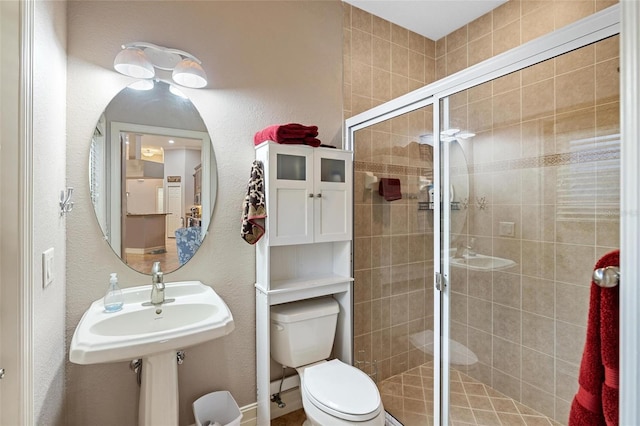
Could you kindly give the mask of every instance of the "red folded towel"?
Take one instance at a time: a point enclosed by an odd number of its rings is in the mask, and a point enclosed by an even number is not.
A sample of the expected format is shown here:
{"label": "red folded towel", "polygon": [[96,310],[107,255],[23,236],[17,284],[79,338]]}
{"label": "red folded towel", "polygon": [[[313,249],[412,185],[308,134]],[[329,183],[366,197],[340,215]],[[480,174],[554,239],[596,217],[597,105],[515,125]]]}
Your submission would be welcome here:
{"label": "red folded towel", "polygon": [[315,147],[317,147],[321,145],[321,141],[319,139],[312,137],[304,137],[306,138],[294,139],[285,139],[284,138],[282,142],[279,143],[284,144],[302,144],[309,145]]}
{"label": "red folded towel", "polygon": [[391,178],[381,178],[379,182],[379,195],[383,196],[386,201],[392,201],[397,200],[402,198],[401,189],[401,184],[399,179]]}
{"label": "red folded towel", "polygon": [[[619,290],[618,286],[611,288],[602,288],[592,281],[590,292],[590,300],[586,340],[579,373],[579,389],[572,403],[569,418],[569,426],[618,425],[618,343],[619,339],[618,316],[618,300]],[[608,266],[619,266],[619,250],[604,255],[596,264],[594,270]]]}
{"label": "red folded towel", "polygon": [[321,142],[315,138],[318,136],[318,126],[307,126],[296,123],[288,123],[290,124],[278,125],[272,125],[258,132],[254,136],[254,144],[257,145],[265,141],[273,141],[278,143],[301,144],[306,144],[314,146],[318,146]]}

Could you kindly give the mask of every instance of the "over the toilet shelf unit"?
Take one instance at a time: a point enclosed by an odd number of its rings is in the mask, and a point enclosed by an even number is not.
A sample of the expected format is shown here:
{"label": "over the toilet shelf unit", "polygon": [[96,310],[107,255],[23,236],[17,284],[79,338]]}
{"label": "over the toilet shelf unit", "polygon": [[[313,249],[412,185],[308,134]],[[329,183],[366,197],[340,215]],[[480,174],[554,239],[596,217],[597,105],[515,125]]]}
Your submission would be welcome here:
{"label": "over the toilet shelf unit", "polygon": [[264,168],[267,215],[265,236],[256,244],[256,309],[258,426],[269,425],[273,409],[278,410],[277,405],[269,400],[271,395],[278,391],[279,377],[283,370],[271,371],[270,341],[270,306],[289,302],[331,295],[340,306],[333,356],[347,363],[352,364],[352,271],[351,267],[353,152],[327,148],[315,148],[304,145],[289,145],[266,142],[256,147],[256,159],[263,163]]}

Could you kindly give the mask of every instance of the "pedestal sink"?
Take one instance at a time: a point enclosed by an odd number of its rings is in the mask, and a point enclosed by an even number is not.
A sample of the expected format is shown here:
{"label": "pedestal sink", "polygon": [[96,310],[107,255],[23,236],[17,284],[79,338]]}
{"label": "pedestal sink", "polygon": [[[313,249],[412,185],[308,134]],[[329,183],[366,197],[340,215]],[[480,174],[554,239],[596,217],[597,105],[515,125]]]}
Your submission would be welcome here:
{"label": "pedestal sink", "polygon": [[451,257],[450,262],[451,266],[465,268],[477,271],[495,271],[509,268],[517,264],[512,260],[498,257],[482,255],[483,254],[477,254],[472,256],[468,255],[459,258]]}
{"label": "pedestal sink", "polygon": [[124,305],[122,310],[114,313],[105,312],[102,299],[94,301],[84,314],[76,328],[71,342],[69,357],[70,361],[77,364],[92,364],[123,361],[142,358],[143,366],[139,413],[139,425],[178,424],[178,396],[176,351],[229,334],[235,328],[232,314],[222,299],[209,287],[198,281],[165,283],[165,302],[161,305],[149,305],[151,285],[123,289]]}

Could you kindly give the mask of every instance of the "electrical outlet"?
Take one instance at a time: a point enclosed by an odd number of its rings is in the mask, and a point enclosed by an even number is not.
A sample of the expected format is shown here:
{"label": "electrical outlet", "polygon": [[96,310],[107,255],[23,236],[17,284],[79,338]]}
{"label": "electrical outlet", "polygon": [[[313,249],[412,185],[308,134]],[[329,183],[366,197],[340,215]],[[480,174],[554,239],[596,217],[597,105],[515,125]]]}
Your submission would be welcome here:
{"label": "electrical outlet", "polygon": [[499,222],[499,236],[515,237],[515,223],[513,222]]}
{"label": "electrical outlet", "polygon": [[48,249],[42,253],[42,257],[43,265],[42,263],[43,275],[42,279],[43,281],[43,288],[47,287],[50,284],[54,281],[54,247]]}

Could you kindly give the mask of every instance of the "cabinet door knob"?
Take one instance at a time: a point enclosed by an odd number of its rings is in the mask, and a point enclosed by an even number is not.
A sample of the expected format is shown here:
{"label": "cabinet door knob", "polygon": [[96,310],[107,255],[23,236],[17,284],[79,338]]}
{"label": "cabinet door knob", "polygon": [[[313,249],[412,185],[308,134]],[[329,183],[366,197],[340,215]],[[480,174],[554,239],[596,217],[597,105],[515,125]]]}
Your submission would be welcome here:
{"label": "cabinet door knob", "polygon": [[313,193],[309,193],[309,198],[314,198],[314,194]]}
{"label": "cabinet door knob", "polygon": [[316,193],[316,198],[321,198],[322,196],[321,192],[320,194],[319,192],[317,195]]}

